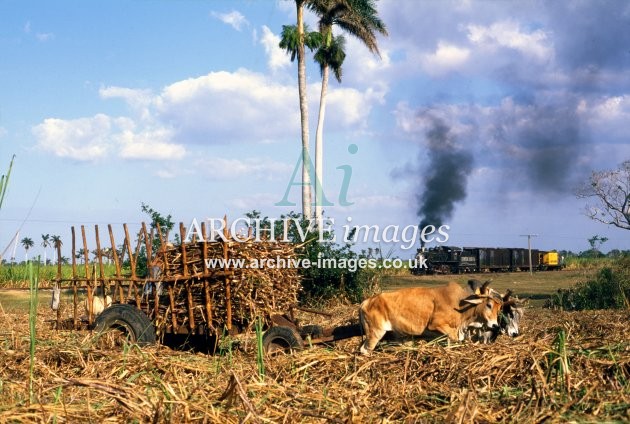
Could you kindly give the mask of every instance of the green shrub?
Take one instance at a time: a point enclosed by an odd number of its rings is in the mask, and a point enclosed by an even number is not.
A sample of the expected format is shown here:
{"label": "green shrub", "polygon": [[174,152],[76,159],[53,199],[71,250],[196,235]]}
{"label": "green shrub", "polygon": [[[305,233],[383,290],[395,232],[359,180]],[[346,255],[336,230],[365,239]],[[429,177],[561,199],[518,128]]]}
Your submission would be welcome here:
{"label": "green shrub", "polygon": [[616,260],[609,266],[603,268],[599,271],[594,279],[579,283],[573,288],[566,290],[561,290],[548,301],[547,307],[569,310],[600,309],[617,309],[630,308],[630,256],[625,256]]}
{"label": "green shrub", "polygon": [[[286,215],[281,215],[279,220],[275,222],[275,233],[279,239],[284,232],[283,220],[290,220],[291,223],[298,222],[301,228],[302,234],[306,234],[306,239],[303,243],[299,230],[292,223],[287,230],[287,239],[291,242],[302,245],[299,251],[303,259],[308,258],[312,266],[299,268],[303,289],[300,294],[300,302],[323,301],[334,298],[344,298],[354,302],[362,300],[374,283],[374,274],[376,270],[360,269],[358,263],[361,259],[368,260],[365,254],[352,251],[352,243],[338,243],[333,241],[334,237],[334,231],[324,231],[321,237],[317,230],[308,232],[308,222],[302,218],[302,215],[294,212],[290,212]],[[251,219],[260,219],[262,229],[269,229],[270,223],[268,217],[262,218],[259,211],[255,210],[244,215]],[[255,235],[255,228],[250,229]]]}

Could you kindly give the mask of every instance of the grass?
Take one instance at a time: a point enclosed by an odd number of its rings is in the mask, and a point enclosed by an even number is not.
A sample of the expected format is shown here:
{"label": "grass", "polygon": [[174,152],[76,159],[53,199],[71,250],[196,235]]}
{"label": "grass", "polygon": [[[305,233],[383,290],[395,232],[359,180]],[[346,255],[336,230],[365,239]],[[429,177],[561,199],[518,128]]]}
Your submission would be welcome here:
{"label": "grass", "polygon": [[547,298],[557,293],[558,289],[566,289],[572,287],[579,282],[592,278],[596,274],[596,270],[563,270],[561,271],[551,271],[535,272],[532,276],[527,272],[470,274],[455,275],[399,276],[387,276],[383,278],[382,285],[383,290],[394,290],[398,288],[418,285],[423,286],[442,285],[449,281],[455,281],[463,285],[470,279],[477,279],[481,281],[492,280],[491,287],[500,292],[505,292],[508,288],[521,298],[529,298],[531,303],[535,306],[541,306]]}
{"label": "grass", "polygon": [[609,258],[605,257],[601,258],[575,257],[571,256],[566,259],[566,270],[595,270],[600,269],[604,267],[609,267],[615,262],[615,258]]}
{"label": "grass", "polygon": [[[27,288],[29,285],[29,275],[28,264],[24,263],[14,264],[5,264],[0,265],[0,288],[10,288],[20,287]],[[39,267],[39,277],[42,286],[50,286],[50,283],[56,279],[58,270],[57,265],[45,265],[41,264]],[[72,266],[66,264],[62,266],[62,278],[67,279],[72,278]],[[104,264],[104,276],[115,276],[115,264]],[[76,267],[78,276],[85,277],[85,265],[77,263]],[[89,275],[93,275],[94,272],[99,273],[98,265],[94,267],[95,266],[89,265]],[[126,272],[123,268],[123,274]]]}

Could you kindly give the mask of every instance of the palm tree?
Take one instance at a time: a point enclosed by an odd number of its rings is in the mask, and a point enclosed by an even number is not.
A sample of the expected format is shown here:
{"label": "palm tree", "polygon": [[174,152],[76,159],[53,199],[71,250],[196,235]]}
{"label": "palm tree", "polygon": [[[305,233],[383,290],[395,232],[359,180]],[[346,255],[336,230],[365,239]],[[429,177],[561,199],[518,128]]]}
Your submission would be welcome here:
{"label": "palm tree", "polygon": [[60,252],[61,247],[63,244],[61,240],[61,237],[57,235],[53,235],[52,237],[51,235],[51,242],[53,247],[59,252]]}
{"label": "palm tree", "polygon": [[298,85],[301,122],[302,156],[302,208],[304,219],[311,219],[311,190],[309,144],[308,110],[306,82],[306,68],[304,47],[309,45],[308,34],[303,19],[304,5],[312,0],[295,0],[297,15],[297,25],[291,29],[291,26],[283,26],[282,38],[279,46],[291,54],[292,62],[297,55],[298,63]]}
{"label": "palm tree", "polygon": [[50,245],[50,235],[48,234],[42,234],[42,244],[41,244],[44,249],[44,265],[48,264],[47,263],[47,247],[51,246]]}
{"label": "palm tree", "polygon": [[308,0],[307,7],[319,16],[319,30],[322,36],[322,43],[314,58],[320,65],[322,82],[315,151],[316,179],[315,183],[316,199],[316,209],[315,216],[318,221],[322,219],[323,183],[323,125],[325,116],[326,98],[328,84],[329,68],[332,68],[336,78],[341,83],[341,66],[345,58],[344,39],[333,36],[333,25],[337,25],[342,30],[358,39],[373,53],[380,56],[376,39],[376,32],[387,36],[387,30],[385,25],[378,15],[375,4],[377,0]]}
{"label": "palm tree", "polygon": [[85,250],[84,248],[80,248],[75,255],[76,259],[77,259],[81,260],[81,263],[84,264],[85,262]]}
{"label": "palm tree", "polygon": [[345,59],[345,38],[341,35],[334,37],[330,31],[330,40],[326,42],[327,46],[322,46],[317,52],[314,57],[315,61],[319,63],[322,78],[318,122],[316,133],[315,156],[315,220],[320,225],[323,215],[324,198],[323,193],[323,128],[325,113],[326,97],[328,86],[329,70],[331,69],[338,82],[341,82],[342,74],[342,65]]}
{"label": "palm tree", "polygon": [[24,248],[26,252],[25,255],[25,261],[28,261],[28,250],[35,245],[32,239],[28,237],[25,237],[20,241]]}

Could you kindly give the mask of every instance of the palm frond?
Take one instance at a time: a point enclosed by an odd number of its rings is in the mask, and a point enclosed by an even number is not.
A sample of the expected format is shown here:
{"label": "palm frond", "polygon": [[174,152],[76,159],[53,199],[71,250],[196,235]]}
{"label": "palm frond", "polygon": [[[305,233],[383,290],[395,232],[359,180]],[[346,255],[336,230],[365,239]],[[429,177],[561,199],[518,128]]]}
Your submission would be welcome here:
{"label": "palm frond", "polygon": [[[290,55],[291,61],[296,60],[299,43],[299,35],[296,25],[283,25],[279,43],[279,47],[284,50]],[[316,31],[310,31],[308,26],[304,25],[304,46],[308,48],[312,51],[318,48],[321,43],[322,38],[320,33]]]}

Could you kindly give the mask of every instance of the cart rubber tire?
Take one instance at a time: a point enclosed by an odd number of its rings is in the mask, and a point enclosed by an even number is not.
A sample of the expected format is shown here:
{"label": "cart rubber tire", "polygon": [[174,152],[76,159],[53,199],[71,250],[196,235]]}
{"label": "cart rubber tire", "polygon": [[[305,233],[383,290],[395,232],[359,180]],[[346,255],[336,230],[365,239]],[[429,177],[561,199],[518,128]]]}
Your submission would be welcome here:
{"label": "cart rubber tire", "polygon": [[129,341],[140,346],[154,344],[156,343],[156,331],[152,322],[146,314],[134,305],[126,304],[114,304],[103,311],[96,319],[94,325],[94,331],[99,335],[108,331],[117,330],[123,332],[128,337]]}
{"label": "cart rubber tire", "polygon": [[264,352],[268,354],[277,353],[281,351],[286,352],[302,350],[304,346],[303,341],[299,333],[293,328],[282,326],[273,326],[264,333],[262,343]]}
{"label": "cart rubber tire", "polygon": [[300,333],[300,334],[303,339],[309,336],[312,338],[310,339],[315,339],[323,337],[323,327],[319,325],[306,325],[301,328]]}

